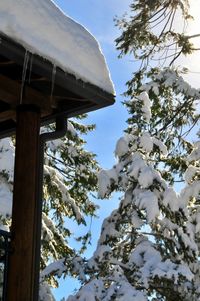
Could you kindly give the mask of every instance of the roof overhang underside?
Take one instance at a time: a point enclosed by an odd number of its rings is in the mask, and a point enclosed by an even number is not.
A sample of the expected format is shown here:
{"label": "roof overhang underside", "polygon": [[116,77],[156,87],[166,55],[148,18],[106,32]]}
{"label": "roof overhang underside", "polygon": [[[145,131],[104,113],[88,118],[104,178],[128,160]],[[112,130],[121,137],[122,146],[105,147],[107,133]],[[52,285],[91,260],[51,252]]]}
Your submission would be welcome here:
{"label": "roof overhang underside", "polygon": [[41,111],[43,125],[54,121],[61,112],[66,114],[66,116],[71,117],[91,111],[96,110],[114,103],[114,96],[97,87],[78,79],[73,75],[67,73],[57,67],[51,62],[35,54],[27,52],[25,48],[2,34],[0,34],[0,137],[11,135],[15,131],[16,125],[16,108],[21,104],[31,104],[40,107]]}

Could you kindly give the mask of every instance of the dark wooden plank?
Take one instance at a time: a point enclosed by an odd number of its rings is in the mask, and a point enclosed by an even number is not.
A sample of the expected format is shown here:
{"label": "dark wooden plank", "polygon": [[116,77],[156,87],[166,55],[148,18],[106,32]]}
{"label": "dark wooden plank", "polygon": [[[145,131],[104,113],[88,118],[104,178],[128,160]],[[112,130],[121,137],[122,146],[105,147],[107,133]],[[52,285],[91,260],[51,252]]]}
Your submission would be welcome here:
{"label": "dark wooden plank", "polygon": [[7,111],[0,112],[0,121],[3,122],[7,120],[11,120],[10,119],[15,121],[16,119],[16,111],[12,110],[5,110]]}
{"label": "dark wooden plank", "polygon": [[13,61],[8,60],[6,61],[0,61],[0,67],[5,66],[13,65],[16,63]]}
{"label": "dark wooden plank", "polygon": [[[22,87],[20,83],[0,74],[0,99],[8,103],[14,107],[20,104],[21,92]],[[39,92],[33,89],[28,86],[25,86],[25,87],[22,100],[23,104],[34,104],[40,107],[43,116],[45,116],[51,114],[52,110],[51,106],[52,100],[50,97],[46,97],[44,96]]]}
{"label": "dark wooden plank", "polygon": [[36,301],[34,295],[35,281],[38,281],[37,261],[39,260],[36,255],[37,253],[38,243],[40,239],[40,233],[37,233],[37,223],[40,222],[38,214],[38,205],[37,194],[38,185],[37,181],[38,177],[39,147],[40,113],[29,106],[23,110],[18,110],[17,115],[16,148],[15,169],[14,182],[13,205],[11,235],[11,253],[9,259],[7,291],[6,301]]}

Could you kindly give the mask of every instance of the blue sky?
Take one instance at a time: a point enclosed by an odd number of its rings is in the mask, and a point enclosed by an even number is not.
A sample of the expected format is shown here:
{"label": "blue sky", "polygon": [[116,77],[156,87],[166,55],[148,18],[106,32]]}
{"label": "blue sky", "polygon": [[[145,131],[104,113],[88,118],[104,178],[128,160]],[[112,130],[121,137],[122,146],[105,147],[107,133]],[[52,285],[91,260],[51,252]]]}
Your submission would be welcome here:
{"label": "blue sky", "polygon": [[116,15],[120,16],[125,12],[128,7],[130,0],[67,0],[55,0],[56,4],[68,15],[84,26],[96,37],[100,44],[107,61],[116,90],[117,98],[114,106],[90,113],[89,116],[88,122],[94,122],[97,126],[97,131],[89,137],[87,148],[98,154],[98,158],[103,167],[109,167],[113,161],[113,153],[116,140],[121,135],[122,131],[125,127],[125,121],[127,117],[126,109],[121,105],[122,97],[120,96],[125,90],[125,82],[129,79],[133,67],[128,58],[120,59],[117,58],[118,53],[115,49],[114,39],[120,34],[114,24],[113,19]]}
{"label": "blue sky", "polygon": [[[130,0],[55,0],[55,3],[69,16],[87,28],[96,38],[99,42],[106,59],[116,91],[116,103],[112,106],[89,114],[87,122],[96,124],[97,129],[87,137],[87,149],[97,154],[97,159],[103,168],[111,168],[115,161],[114,154],[113,154],[116,142],[123,133],[123,131],[126,127],[127,112],[120,102],[124,99],[122,94],[125,90],[125,83],[130,77],[134,67],[133,64],[128,57],[121,59],[117,59],[118,53],[115,49],[114,39],[119,36],[119,31],[114,25],[113,18],[116,16],[122,16],[128,9]],[[86,255],[88,256],[92,255],[94,249],[97,241],[103,219],[117,206],[118,196],[116,196],[111,200],[106,200],[98,201],[98,205],[100,205],[100,209],[98,213],[99,219],[92,222],[92,229],[93,233],[92,246],[88,251]],[[77,283],[67,278],[61,282],[61,288],[55,291],[56,300],[59,301],[64,297],[73,292]],[[69,221],[70,225],[78,237],[88,229],[81,229],[77,227],[71,222]]]}

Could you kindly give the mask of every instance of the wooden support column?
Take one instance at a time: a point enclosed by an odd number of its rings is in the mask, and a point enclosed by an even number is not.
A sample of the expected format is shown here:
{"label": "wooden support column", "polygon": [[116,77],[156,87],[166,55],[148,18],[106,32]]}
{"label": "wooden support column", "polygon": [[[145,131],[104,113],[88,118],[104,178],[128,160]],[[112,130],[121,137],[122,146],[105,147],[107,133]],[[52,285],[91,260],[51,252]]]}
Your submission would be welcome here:
{"label": "wooden support column", "polygon": [[38,199],[38,176],[39,169],[38,165],[39,159],[39,144],[40,114],[36,106],[27,105],[23,105],[18,108],[17,115],[16,143],[15,166],[14,182],[13,205],[11,235],[11,252],[9,258],[7,292],[6,301],[37,301],[37,288],[39,272],[38,268],[40,240],[41,233],[38,233],[38,225],[41,221],[40,219]]}

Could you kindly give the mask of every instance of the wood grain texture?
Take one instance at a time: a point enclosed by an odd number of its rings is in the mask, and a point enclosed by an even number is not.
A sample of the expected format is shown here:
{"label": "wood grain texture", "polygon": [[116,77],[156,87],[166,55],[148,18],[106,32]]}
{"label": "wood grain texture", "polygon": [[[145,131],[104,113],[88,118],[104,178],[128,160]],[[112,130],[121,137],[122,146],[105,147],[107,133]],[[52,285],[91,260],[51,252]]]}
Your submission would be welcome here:
{"label": "wood grain texture", "polygon": [[[1,75],[0,76],[0,99],[9,104],[14,108],[19,105],[20,101],[22,85],[20,82],[11,79],[5,76]],[[52,100],[53,102],[52,97],[46,96],[46,97],[41,93],[35,90],[28,86],[24,86],[23,100],[22,98],[23,104],[33,104],[39,107],[41,111],[42,116],[46,116],[51,114],[52,112]]]}
{"label": "wood grain texture", "polygon": [[11,232],[11,252],[9,260],[7,292],[7,301],[37,301],[34,298],[34,284],[38,278],[36,268],[36,262],[39,258],[36,258],[36,250],[38,246],[37,242],[40,240],[40,233],[37,233],[37,223],[41,221],[38,220],[37,188],[38,168],[38,162],[40,118],[40,113],[36,111],[25,111],[17,111],[16,151],[13,201],[12,225]]}

